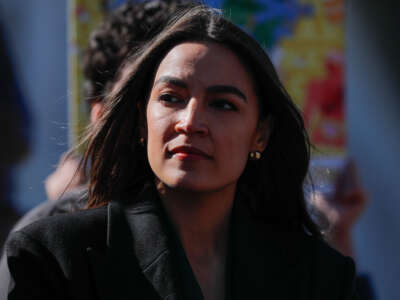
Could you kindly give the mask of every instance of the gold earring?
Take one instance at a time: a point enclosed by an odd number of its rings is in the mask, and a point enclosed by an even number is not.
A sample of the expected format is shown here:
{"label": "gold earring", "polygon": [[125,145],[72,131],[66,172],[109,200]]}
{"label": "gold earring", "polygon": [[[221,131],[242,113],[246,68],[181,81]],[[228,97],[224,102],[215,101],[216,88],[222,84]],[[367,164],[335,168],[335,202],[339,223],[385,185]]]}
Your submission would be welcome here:
{"label": "gold earring", "polygon": [[261,153],[258,151],[253,151],[249,153],[250,160],[259,160],[261,157]]}

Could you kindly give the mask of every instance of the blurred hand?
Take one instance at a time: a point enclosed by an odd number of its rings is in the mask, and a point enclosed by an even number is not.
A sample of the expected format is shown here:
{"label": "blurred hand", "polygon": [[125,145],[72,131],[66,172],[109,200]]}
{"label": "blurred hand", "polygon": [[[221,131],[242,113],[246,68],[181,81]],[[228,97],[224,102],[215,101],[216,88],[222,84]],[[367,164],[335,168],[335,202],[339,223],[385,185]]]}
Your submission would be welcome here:
{"label": "blurred hand", "polygon": [[344,231],[350,231],[355,223],[366,207],[367,201],[367,197],[365,192],[362,188],[360,182],[359,177],[355,163],[352,161],[348,161],[343,170],[338,176],[335,186],[333,196],[327,199],[328,206],[337,213],[332,223],[335,230]]}
{"label": "blurred hand", "polygon": [[361,187],[356,167],[353,161],[346,162],[346,164],[342,172],[338,175],[333,193],[330,197],[317,193],[312,198],[311,202],[314,207],[325,215],[330,225],[330,229],[327,233],[327,238],[331,245],[344,254],[352,256],[353,254],[351,232],[354,225],[366,207],[367,201],[367,197],[365,192]]}

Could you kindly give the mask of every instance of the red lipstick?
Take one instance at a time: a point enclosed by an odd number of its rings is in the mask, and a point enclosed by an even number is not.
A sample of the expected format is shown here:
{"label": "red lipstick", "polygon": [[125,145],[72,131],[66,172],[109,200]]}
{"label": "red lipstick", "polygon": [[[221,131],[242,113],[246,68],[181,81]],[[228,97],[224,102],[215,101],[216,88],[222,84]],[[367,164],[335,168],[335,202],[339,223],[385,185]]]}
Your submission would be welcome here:
{"label": "red lipstick", "polygon": [[180,146],[173,148],[170,152],[171,154],[180,160],[198,160],[211,159],[211,156],[197,148],[189,146]]}

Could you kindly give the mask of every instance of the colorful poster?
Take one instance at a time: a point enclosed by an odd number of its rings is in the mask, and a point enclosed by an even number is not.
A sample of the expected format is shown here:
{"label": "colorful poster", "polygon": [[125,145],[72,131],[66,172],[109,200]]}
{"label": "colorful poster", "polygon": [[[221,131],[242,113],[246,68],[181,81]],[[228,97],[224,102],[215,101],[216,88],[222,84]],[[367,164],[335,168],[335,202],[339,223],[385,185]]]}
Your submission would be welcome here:
{"label": "colorful poster", "polygon": [[275,0],[227,0],[222,2],[222,7],[227,15],[236,23],[247,29],[262,43],[270,54],[285,86],[297,104],[303,111],[306,124],[313,142],[323,154],[343,154],[345,150],[344,101],[344,76],[343,72],[344,64],[344,9],[342,0],[293,0],[289,1]]}
{"label": "colorful poster", "polygon": [[[217,8],[221,8],[226,16],[249,32],[263,45],[270,55],[288,92],[303,112],[306,125],[312,141],[317,150],[313,154],[313,161],[317,168],[324,170],[339,168],[346,152],[346,137],[344,103],[344,51],[345,47],[344,26],[344,4],[342,0],[210,0],[205,2]],[[71,7],[71,49],[70,69],[71,113],[72,143],[76,142],[76,137],[85,122],[87,113],[81,100],[82,90],[82,77],[79,67],[80,54],[87,41],[91,29],[101,20],[106,10],[111,10],[122,4],[125,0],[73,0]]]}

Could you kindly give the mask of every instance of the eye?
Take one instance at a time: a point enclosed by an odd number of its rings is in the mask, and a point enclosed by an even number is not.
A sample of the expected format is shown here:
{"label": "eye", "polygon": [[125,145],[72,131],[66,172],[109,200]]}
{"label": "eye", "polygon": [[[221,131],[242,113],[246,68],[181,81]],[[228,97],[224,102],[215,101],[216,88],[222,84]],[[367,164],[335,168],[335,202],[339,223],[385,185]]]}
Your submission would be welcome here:
{"label": "eye", "polygon": [[184,101],[181,98],[172,94],[165,93],[160,95],[159,98],[160,101],[165,102],[169,104],[180,103],[178,102]]}
{"label": "eye", "polygon": [[233,111],[237,111],[238,110],[236,106],[230,101],[223,99],[215,99],[210,103],[210,107],[211,106],[219,110]]}

